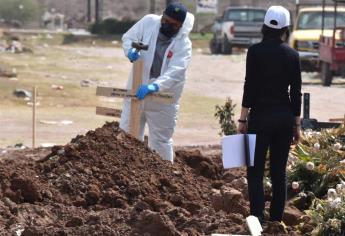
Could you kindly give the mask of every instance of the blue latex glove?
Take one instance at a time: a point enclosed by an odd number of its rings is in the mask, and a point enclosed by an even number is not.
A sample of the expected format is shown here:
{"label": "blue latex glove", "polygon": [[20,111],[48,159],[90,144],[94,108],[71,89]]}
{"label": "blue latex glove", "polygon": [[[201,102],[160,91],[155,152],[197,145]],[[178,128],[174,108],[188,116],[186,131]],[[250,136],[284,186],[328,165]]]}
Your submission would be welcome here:
{"label": "blue latex glove", "polygon": [[139,59],[140,57],[140,52],[138,52],[135,48],[131,48],[129,51],[127,56],[130,61],[133,62]]}
{"label": "blue latex glove", "polygon": [[147,85],[141,85],[137,91],[136,95],[139,100],[141,100],[145,98],[145,96],[149,94],[149,93],[156,92],[160,89],[159,88],[157,84],[151,84]]}

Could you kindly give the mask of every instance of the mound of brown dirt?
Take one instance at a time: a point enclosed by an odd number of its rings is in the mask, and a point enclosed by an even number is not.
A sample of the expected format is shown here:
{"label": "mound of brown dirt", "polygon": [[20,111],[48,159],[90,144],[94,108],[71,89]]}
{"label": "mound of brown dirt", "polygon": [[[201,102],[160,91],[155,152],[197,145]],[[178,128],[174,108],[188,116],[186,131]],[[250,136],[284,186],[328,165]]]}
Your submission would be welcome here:
{"label": "mound of brown dirt", "polygon": [[[229,173],[223,173],[220,157],[216,155],[204,157],[199,151],[177,151],[175,164],[163,160],[142,143],[124,133],[119,128],[117,123],[107,123],[101,128],[89,132],[84,136],[78,136],[65,146],[55,146],[48,155],[38,158],[43,152],[28,150],[13,154],[17,158],[7,158],[1,162],[0,169],[1,190],[0,197],[0,232],[14,234],[20,232],[24,235],[164,235],[209,235],[213,233],[227,233],[248,234],[244,220],[248,213],[248,202],[244,200],[240,189],[234,189],[232,184],[228,181]],[[213,195],[217,192],[221,201],[215,209]],[[243,176],[244,171],[237,171],[232,181]],[[35,153],[29,158],[24,158],[31,152]]]}

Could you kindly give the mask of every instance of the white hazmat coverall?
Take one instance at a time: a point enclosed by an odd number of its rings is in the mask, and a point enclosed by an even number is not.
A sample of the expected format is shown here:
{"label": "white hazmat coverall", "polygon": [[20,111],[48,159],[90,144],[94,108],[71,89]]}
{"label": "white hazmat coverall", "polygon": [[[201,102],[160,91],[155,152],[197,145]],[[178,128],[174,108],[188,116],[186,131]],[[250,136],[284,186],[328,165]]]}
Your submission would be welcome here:
{"label": "white hazmat coverall", "polygon": [[[140,121],[140,137],[143,141],[145,124],[148,123],[149,133],[149,147],[157,152],[164,159],[173,162],[173,143],[172,136],[175,129],[177,118],[177,114],[179,107],[178,103],[184,86],[186,74],[186,70],[190,60],[192,51],[192,44],[188,36],[193,27],[194,17],[191,13],[187,13],[186,18],[179,32],[172,40],[165,53],[162,64],[160,76],[157,78],[150,78],[150,72],[154,57],[157,39],[161,25],[161,16],[151,14],[144,17],[128,30],[122,37],[124,52],[126,56],[131,48],[131,43],[141,41],[145,44],[149,45],[148,51],[140,51],[141,55],[140,60],[143,60],[143,71],[142,78],[143,84],[149,84],[156,83],[159,87],[159,92],[166,92],[174,94],[174,103],[168,105],[150,101],[143,101],[141,108],[142,111]],[[123,105],[120,124],[120,128],[128,132],[130,123],[130,99],[125,99]],[[131,89],[132,85],[132,79],[133,71],[132,69],[127,85],[127,89]]]}

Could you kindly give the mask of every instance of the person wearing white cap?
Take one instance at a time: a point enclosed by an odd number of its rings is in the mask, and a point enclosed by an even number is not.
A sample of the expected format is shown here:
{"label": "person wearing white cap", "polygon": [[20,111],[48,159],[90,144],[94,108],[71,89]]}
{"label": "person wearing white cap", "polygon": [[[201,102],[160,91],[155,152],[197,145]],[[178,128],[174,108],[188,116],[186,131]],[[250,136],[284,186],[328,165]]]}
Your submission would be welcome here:
{"label": "person wearing white cap", "polygon": [[264,208],[265,207],[263,181],[266,155],[269,149],[270,169],[270,175],[272,183],[272,198],[270,208],[270,221],[281,221],[285,207],[286,195],[286,166],[291,143],[297,143],[300,138],[301,87],[301,76],[299,55],[296,51],[288,46],[285,42],[289,38],[290,15],[288,10],[281,6],[272,6],[267,10],[262,29],[263,38],[261,42],[250,47],[247,53],[246,71],[241,114],[238,127],[238,132],[256,134],[256,142],[254,166],[247,168],[248,187],[251,215],[257,216],[262,223],[264,220]]}

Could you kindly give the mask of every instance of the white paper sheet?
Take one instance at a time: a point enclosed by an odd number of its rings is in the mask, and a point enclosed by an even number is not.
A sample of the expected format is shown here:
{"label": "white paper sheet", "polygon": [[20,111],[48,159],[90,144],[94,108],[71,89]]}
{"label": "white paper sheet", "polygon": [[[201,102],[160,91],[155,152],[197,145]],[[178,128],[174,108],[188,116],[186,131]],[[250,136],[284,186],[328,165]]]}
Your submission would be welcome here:
{"label": "white paper sheet", "polygon": [[[245,153],[244,135],[242,134],[235,134],[237,135],[224,136],[222,139],[222,157],[224,169],[230,168],[241,167],[246,166]],[[250,161],[250,165],[254,167],[254,160],[256,140],[256,135],[254,134],[249,134],[249,143]]]}

